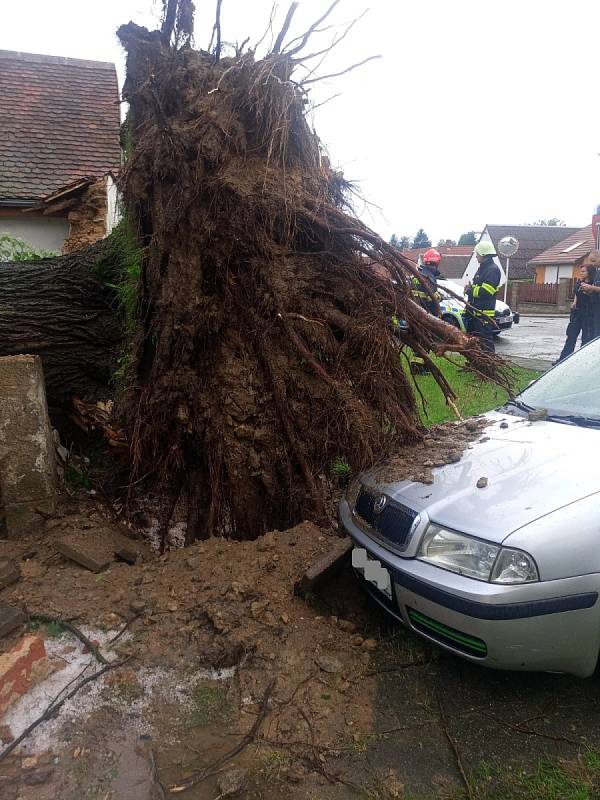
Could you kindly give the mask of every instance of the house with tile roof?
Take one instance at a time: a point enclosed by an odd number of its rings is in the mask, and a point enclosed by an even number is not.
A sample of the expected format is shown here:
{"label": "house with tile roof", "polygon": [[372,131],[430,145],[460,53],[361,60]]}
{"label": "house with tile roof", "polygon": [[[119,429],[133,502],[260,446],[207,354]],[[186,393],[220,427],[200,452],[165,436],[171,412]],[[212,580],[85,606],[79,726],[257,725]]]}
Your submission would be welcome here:
{"label": "house with tile roof", "polygon": [[[529,266],[530,260],[549,247],[559,242],[567,236],[578,231],[580,229],[554,226],[520,225],[486,225],[480,236],[478,241],[491,241],[496,249],[500,240],[507,236],[514,236],[519,242],[519,248],[515,256],[510,258],[509,271],[509,281],[532,281],[535,277],[535,270]],[[472,280],[479,266],[475,254],[473,254],[460,282],[464,284]],[[498,255],[494,260],[501,270],[501,286],[506,285],[506,272],[507,260],[505,256]],[[505,292],[500,295],[504,298]]]}
{"label": "house with tile roof", "polygon": [[114,178],[121,165],[119,96],[115,64],[108,63],[0,50],[0,232],[22,239],[35,248],[57,252],[73,250],[108,232],[116,219],[116,191]]}
{"label": "house with tile roof", "polygon": [[529,263],[530,268],[535,269],[535,283],[540,284],[558,284],[561,278],[576,278],[577,263],[595,248],[595,238],[592,224],[578,230],[531,259]]}

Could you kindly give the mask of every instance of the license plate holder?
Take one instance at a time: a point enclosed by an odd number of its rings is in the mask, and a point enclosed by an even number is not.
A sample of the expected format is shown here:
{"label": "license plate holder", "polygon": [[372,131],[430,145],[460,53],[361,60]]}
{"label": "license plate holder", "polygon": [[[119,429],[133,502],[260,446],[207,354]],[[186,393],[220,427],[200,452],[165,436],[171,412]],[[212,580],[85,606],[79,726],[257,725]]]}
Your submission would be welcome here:
{"label": "license plate holder", "polygon": [[367,581],[375,586],[389,601],[393,601],[391,576],[389,570],[381,564],[381,562],[371,556],[366,549],[355,547],[352,552],[352,565],[357,572]]}

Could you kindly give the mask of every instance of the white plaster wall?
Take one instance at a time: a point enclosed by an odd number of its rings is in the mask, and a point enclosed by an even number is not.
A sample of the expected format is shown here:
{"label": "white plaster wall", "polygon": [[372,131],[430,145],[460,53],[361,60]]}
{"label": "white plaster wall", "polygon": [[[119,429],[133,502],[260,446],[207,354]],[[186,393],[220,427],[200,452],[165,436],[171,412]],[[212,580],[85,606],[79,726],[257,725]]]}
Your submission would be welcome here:
{"label": "white plaster wall", "polygon": [[[463,285],[471,282],[477,271],[479,264],[474,251],[462,277],[459,282]],[[506,280],[505,273],[500,260],[496,257],[494,260],[495,264],[499,267],[501,274],[500,287],[504,284]],[[486,230],[481,234],[480,241],[493,242],[486,228]]]}
{"label": "white plaster wall", "polygon": [[0,216],[0,234],[7,234],[13,237],[21,239],[37,250],[46,250],[58,253],[62,252],[62,247],[69,231],[69,224],[66,218],[35,217],[35,216],[21,213],[19,216],[11,217]]}

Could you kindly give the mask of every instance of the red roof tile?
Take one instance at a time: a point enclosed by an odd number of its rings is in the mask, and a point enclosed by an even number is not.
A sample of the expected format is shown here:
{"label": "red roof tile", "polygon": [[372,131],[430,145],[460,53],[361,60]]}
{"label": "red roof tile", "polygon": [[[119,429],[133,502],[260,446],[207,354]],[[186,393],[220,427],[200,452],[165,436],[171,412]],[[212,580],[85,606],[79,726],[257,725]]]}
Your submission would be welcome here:
{"label": "red roof tile", "polygon": [[79,178],[118,170],[121,161],[119,138],[120,115],[117,78],[114,64],[0,50],[0,200],[24,205],[36,201]]}

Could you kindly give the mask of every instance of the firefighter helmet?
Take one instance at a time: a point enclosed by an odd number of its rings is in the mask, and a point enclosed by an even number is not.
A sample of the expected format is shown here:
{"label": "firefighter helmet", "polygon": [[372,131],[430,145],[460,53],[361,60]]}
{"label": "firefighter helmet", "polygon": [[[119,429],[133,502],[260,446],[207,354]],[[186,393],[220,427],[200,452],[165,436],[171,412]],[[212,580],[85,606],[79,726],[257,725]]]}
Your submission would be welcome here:
{"label": "firefighter helmet", "polygon": [[480,257],[483,258],[487,256],[496,256],[496,250],[494,245],[491,241],[481,240],[475,247],[475,254]]}
{"label": "firefighter helmet", "polygon": [[429,248],[423,255],[422,260],[424,264],[432,264],[439,265],[441,261],[441,255],[437,249],[433,248]]}

